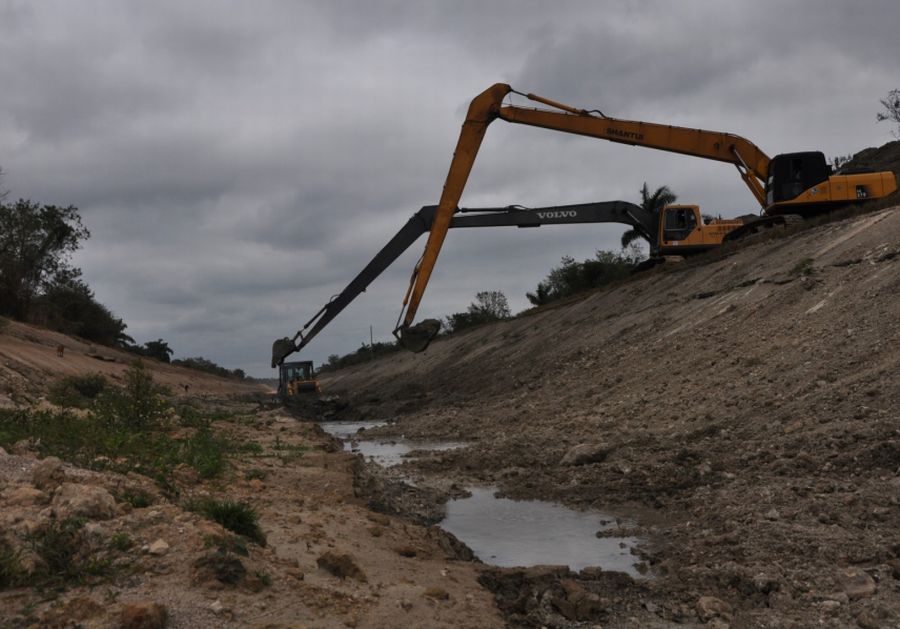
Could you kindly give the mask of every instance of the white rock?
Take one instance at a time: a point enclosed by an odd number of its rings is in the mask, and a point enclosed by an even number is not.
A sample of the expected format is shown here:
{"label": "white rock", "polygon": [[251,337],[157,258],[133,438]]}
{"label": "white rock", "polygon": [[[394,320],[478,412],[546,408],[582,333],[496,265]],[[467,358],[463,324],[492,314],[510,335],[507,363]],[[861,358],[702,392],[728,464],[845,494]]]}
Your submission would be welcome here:
{"label": "white rock", "polygon": [[159,556],[164,555],[168,551],[170,547],[167,542],[162,539],[158,539],[148,546],[148,550],[149,554]]}
{"label": "white rock", "polygon": [[114,498],[106,489],[96,486],[71,483],[64,483],[57,490],[52,502],[52,507],[59,517],[75,517],[79,516],[91,519],[108,519],[114,517],[116,512],[116,506]]}

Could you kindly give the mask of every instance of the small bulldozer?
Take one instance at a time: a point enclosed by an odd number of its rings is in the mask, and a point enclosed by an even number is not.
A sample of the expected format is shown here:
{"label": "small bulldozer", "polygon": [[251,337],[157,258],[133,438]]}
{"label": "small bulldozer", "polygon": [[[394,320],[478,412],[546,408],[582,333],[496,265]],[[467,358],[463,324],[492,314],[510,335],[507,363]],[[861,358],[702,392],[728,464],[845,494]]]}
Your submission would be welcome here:
{"label": "small bulldozer", "polygon": [[302,398],[313,397],[321,393],[321,388],[315,374],[312,361],[297,361],[293,362],[284,362],[280,365],[279,374],[278,397],[286,403]]}

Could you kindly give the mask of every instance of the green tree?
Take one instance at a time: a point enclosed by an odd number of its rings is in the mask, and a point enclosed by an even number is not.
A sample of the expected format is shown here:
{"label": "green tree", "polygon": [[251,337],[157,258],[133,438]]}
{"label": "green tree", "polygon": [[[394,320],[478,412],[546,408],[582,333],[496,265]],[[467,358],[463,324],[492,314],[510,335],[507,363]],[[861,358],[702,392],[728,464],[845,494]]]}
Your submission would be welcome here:
{"label": "green tree", "polygon": [[173,351],[169,346],[167,342],[160,338],[159,340],[146,342],[143,347],[142,355],[156,359],[166,363],[170,362]]}
{"label": "green tree", "polygon": [[525,294],[533,305],[538,306],[628,277],[636,264],[643,260],[643,256],[638,247],[633,243],[629,248],[618,252],[597,250],[594,258],[578,262],[570,256],[564,256],[561,260],[561,266],[553,268],[545,279],[539,283],[535,292]]}
{"label": "green tree", "polygon": [[20,200],[12,204],[0,203],[0,314],[24,320],[29,314],[30,307],[38,295],[52,285],[66,282],[78,277],[81,272],[69,265],[69,256],[80,247],[82,241],[89,237],[89,232],[82,224],[77,208],[38,204],[27,200]]}
{"label": "green tree", "polygon": [[878,122],[885,121],[889,121],[898,125],[897,130],[891,132],[896,137],[900,138],[900,89],[892,89],[885,98],[880,100],[881,105],[884,107],[884,111],[876,113],[876,119]]}
{"label": "green tree", "polygon": [[469,313],[492,320],[500,320],[509,318],[511,314],[507,299],[504,293],[500,291],[483,291],[477,293],[475,301],[468,307]]}
{"label": "green tree", "polygon": [[112,346],[127,346],[129,341],[133,343],[133,339],[125,334],[126,324],[119,318],[115,317],[109,309],[97,302],[92,290],[78,277],[72,277],[73,273],[60,273],[55,281],[44,289],[43,293],[35,299],[29,318],[33,321],[64,333],[81,337],[97,343]]}
{"label": "green tree", "polygon": [[450,333],[458,331],[475,325],[508,319],[511,315],[507,298],[501,291],[483,291],[476,294],[474,302],[470,304],[466,312],[451,314],[445,320],[445,326]]}
{"label": "green tree", "polygon": [[[652,213],[658,218],[659,214],[665,206],[675,202],[677,200],[677,196],[669,187],[664,185],[658,188],[651,194],[645,181],[640,191],[641,197],[640,207]],[[624,233],[621,238],[621,245],[623,249],[627,248],[634,242],[642,238],[646,239],[644,235],[635,228],[631,228]],[[652,248],[657,243],[649,243]]]}

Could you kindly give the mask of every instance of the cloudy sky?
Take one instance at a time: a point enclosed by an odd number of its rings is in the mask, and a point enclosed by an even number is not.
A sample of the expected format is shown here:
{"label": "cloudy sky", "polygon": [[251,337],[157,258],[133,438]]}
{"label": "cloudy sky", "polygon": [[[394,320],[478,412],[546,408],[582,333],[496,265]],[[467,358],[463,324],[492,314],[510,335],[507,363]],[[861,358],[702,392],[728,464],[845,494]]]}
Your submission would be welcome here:
{"label": "cloudy sky", "polygon": [[[0,0],[0,162],[11,197],[78,206],[93,236],[75,259],[100,300],[125,320],[138,342],[164,337],[180,357],[200,355],[265,377],[272,339],[291,334],[352,278],[419,207],[437,202],[468,101],[494,82],[619,117],[730,131],[748,137],[769,153],[819,149],[831,158],[892,140],[887,123],[875,124],[878,100],[900,85],[900,5],[895,1],[799,1],[437,1],[77,1]],[[636,201],[641,183],[672,186],[682,201],[728,216],[759,210],[732,166],[497,122],[490,128],[461,204],[467,206],[520,204],[532,206],[618,199]],[[417,318],[463,311],[479,290],[503,290],[516,311],[528,305],[524,296],[564,254],[586,259],[598,249],[615,249],[623,227],[581,226],[520,230],[499,228],[450,232]],[[388,340],[413,266],[424,246],[424,237],[302,353],[317,362],[359,348],[373,326],[376,339]]]}

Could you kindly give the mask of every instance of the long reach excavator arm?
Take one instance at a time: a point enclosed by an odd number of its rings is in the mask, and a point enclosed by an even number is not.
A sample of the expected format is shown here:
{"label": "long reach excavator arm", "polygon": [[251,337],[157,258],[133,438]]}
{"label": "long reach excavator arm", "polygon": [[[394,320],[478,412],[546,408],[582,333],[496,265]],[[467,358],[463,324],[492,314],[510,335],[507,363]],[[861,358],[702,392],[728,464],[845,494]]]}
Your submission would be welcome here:
{"label": "long reach excavator arm", "polygon": [[[532,94],[517,92],[508,85],[497,83],[473,99],[466,115],[422,258],[414,270],[395,334],[403,345],[414,350],[425,345],[439,328],[427,320],[416,326],[412,324],[439,254],[453,214],[460,199],[487,128],[496,119],[621,143],[646,147],[734,164],[746,185],[767,214],[782,214],[787,211],[808,214],[834,203],[844,203],[885,196],[897,190],[895,175],[889,172],[833,176],[821,152],[790,153],[770,158],[756,145],[743,137],[728,133],[612,118],[597,110],[580,109]],[[553,109],[528,108],[502,103],[511,92]]]}
{"label": "long reach excavator arm", "polygon": [[[658,240],[659,222],[654,214],[637,205],[623,201],[606,201],[591,203],[533,208],[517,206],[486,208],[456,209],[449,223],[448,228],[461,228],[507,226],[525,228],[556,224],[619,223],[636,228],[650,243]],[[350,283],[319,310],[292,338],[286,337],[275,341],[272,350],[272,368],[278,367],[290,355],[301,350],[306,345],[423,234],[433,229],[437,206],[422,206]]]}

